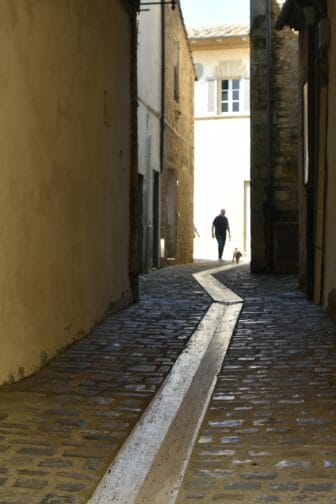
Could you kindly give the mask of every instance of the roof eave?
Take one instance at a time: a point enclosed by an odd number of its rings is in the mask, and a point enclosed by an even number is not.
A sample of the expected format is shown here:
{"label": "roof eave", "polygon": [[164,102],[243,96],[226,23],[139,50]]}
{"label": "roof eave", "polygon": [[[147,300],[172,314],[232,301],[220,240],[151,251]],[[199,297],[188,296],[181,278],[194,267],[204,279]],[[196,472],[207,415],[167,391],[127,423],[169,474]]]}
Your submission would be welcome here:
{"label": "roof eave", "polygon": [[314,8],[317,15],[319,10],[321,14],[321,7],[315,0],[286,0],[286,1],[281,10],[277,20],[275,24],[275,29],[280,31],[286,26],[291,28],[297,31],[302,31],[305,27],[305,8],[309,7]]}

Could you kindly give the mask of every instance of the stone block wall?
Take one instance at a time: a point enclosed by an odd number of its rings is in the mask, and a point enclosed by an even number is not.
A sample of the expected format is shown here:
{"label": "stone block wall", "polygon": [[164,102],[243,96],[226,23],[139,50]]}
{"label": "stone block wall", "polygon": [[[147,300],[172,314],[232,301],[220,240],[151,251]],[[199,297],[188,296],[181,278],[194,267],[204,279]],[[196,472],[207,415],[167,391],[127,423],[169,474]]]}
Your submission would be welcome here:
{"label": "stone block wall", "polygon": [[[298,258],[298,197],[297,193],[298,153],[298,36],[288,29],[278,33],[273,27],[280,10],[280,2],[276,0],[272,1],[272,27],[270,45],[267,44],[267,0],[252,0],[251,7],[251,215],[252,257],[251,267],[253,271],[293,272],[297,270]],[[271,47],[271,66],[268,60],[268,47]],[[268,79],[271,79],[271,93],[268,92]],[[271,116],[268,111],[269,104],[271,108]]]}

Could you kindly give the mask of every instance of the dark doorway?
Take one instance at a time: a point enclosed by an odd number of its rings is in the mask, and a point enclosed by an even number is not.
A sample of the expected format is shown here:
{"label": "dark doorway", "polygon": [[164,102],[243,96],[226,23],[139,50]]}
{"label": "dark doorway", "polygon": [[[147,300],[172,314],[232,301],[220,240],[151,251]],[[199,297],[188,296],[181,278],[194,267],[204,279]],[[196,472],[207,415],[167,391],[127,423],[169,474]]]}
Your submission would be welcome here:
{"label": "dark doorway", "polygon": [[137,218],[138,240],[138,271],[141,272],[143,271],[144,256],[143,245],[143,194],[144,176],[138,173],[138,181],[137,204]]}
{"label": "dark doorway", "polygon": [[159,267],[159,232],[160,220],[159,216],[160,206],[160,180],[159,173],[153,170],[153,267]]}
{"label": "dark doorway", "polygon": [[167,175],[167,235],[166,252],[166,256],[170,258],[176,258],[176,231],[177,224],[176,215],[177,193],[177,180],[176,171],[173,169],[169,169]]}

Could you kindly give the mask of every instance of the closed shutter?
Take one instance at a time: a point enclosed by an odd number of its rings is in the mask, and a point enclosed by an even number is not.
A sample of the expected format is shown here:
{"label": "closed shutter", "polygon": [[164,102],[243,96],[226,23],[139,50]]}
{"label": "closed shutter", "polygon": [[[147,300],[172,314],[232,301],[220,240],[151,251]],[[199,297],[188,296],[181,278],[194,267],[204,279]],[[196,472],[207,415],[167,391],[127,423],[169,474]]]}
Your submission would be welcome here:
{"label": "closed shutter", "polygon": [[215,79],[207,79],[208,89],[208,112],[211,113],[215,113],[216,107],[216,99],[215,101],[216,95],[216,83]]}
{"label": "closed shutter", "polygon": [[250,112],[250,78],[245,78],[244,81],[244,111],[246,112]]}

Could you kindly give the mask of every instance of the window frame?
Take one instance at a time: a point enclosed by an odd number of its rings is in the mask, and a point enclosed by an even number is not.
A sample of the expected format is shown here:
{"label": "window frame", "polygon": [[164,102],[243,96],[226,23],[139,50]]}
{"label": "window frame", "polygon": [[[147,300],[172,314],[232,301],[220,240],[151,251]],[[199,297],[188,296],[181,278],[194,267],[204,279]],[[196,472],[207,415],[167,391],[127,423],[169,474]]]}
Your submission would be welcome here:
{"label": "window frame", "polygon": [[[239,77],[232,77],[228,78],[226,77],[222,77],[218,79],[218,115],[224,116],[227,115],[238,115],[244,112],[244,80],[241,76]],[[227,87],[228,99],[223,101],[223,97],[222,93],[226,91],[223,88],[223,82],[228,81],[228,89]],[[228,111],[222,111],[223,103],[228,103]],[[234,81],[239,81],[239,89],[235,89],[233,86]],[[235,91],[239,91],[239,98],[234,100],[233,95]],[[233,106],[235,103],[239,103],[239,110],[233,110]]]}

